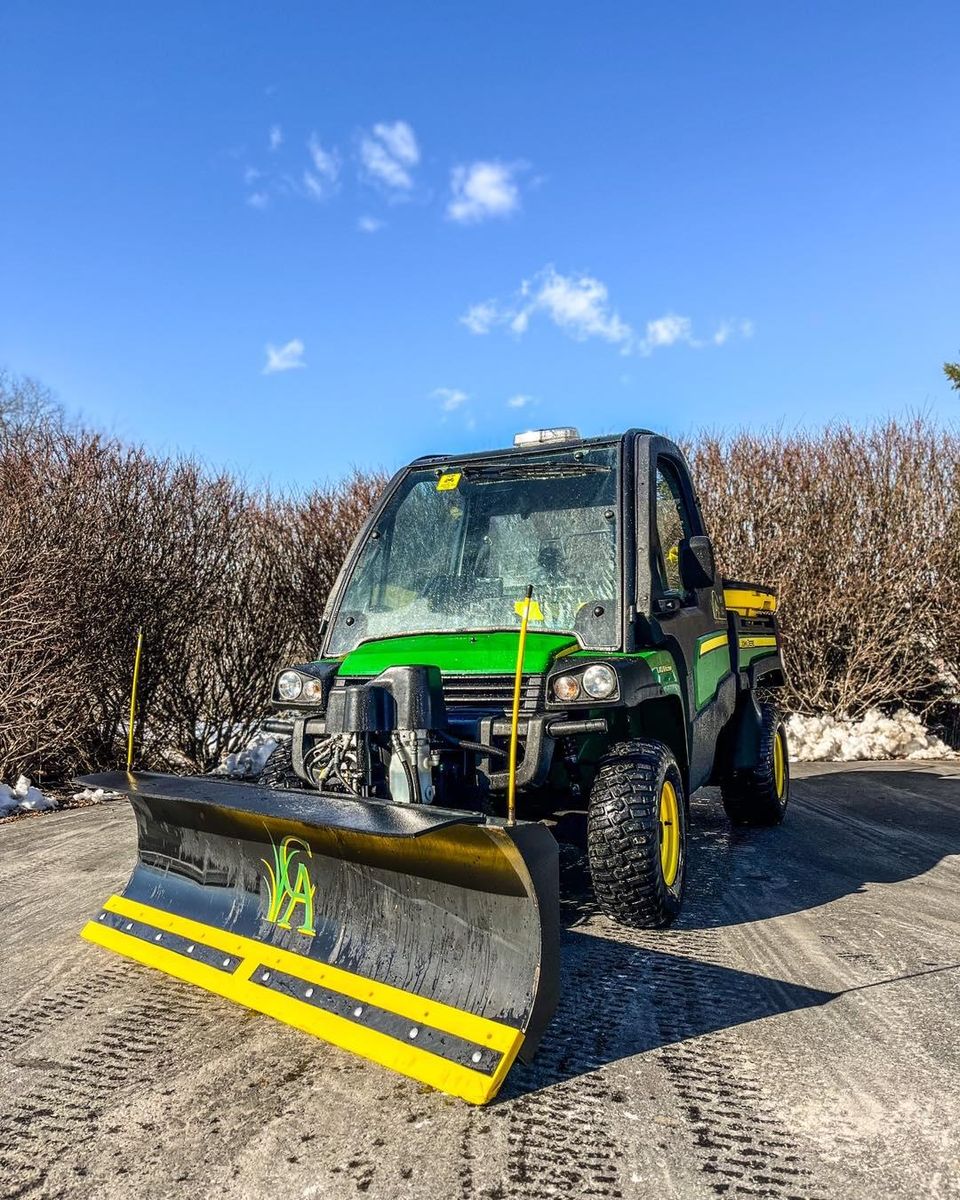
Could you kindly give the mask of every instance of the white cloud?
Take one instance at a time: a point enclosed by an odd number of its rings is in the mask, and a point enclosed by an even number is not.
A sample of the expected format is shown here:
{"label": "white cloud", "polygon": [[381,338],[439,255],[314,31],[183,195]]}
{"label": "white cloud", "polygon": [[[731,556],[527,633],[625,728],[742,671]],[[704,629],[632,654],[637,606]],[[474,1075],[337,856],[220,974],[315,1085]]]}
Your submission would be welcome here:
{"label": "white cloud", "polygon": [[309,198],[322,202],[335,192],[340,168],[340,160],[336,149],[328,150],[323,147],[315,134],[311,134],[307,146],[313,168],[303,172],[303,185]]}
{"label": "white cloud", "polygon": [[475,223],[491,217],[506,217],[521,207],[519,189],[515,180],[516,166],[493,161],[478,161],[468,165],[460,165],[453,168],[451,175],[451,198],[447,207],[447,217],[463,224]]}
{"label": "white cloud", "polygon": [[413,131],[408,123],[398,120],[393,124],[379,123],[374,126],[373,133],[383,142],[390,153],[399,160],[408,165],[415,165],[419,160],[420,154],[418,145]]}
{"label": "white cloud", "polygon": [[722,321],[712,336],[713,343],[718,346],[722,345],[733,336],[739,336],[745,339],[752,337],[754,330],[753,322],[748,319]]}
{"label": "white cloud", "polygon": [[507,399],[507,405],[512,408],[517,409],[521,409],[537,403],[536,398],[530,395],[524,394],[517,394]]}
{"label": "white cloud", "polygon": [[384,227],[385,222],[378,218],[367,215],[363,215],[358,218],[357,225],[358,230],[365,233],[372,234],[377,232]]}
{"label": "white cloud", "polygon": [[489,300],[473,305],[459,319],[473,334],[488,334],[495,326],[504,328],[520,338],[537,315],[542,315],[574,339],[580,341],[596,338],[617,346],[622,354],[649,355],[655,350],[678,345],[699,349],[712,345],[721,346],[734,336],[749,338],[753,332],[753,323],[747,319],[723,321],[709,338],[695,338],[691,318],[671,312],[646,322],[642,338],[620,315],[610,300],[608,288],[600,279],[586,273],[562,274],[551,265],[524,281],[513,299],[505,302]]}
{"label": "white cloud", "polygon": [[646,333],[640,347],[647,352],[653,349],[670,346],[680,343],[693,344],[692,323],[690,318],[671,313],[646,323]]}
{"label": "white cloud", "polygon": [[617,344],[627,344],[633,339],[633,331],[609,305],[608,289],[601,281],[589,275],[563,276],[550,267],[542,274],[540,285],[526,313],[531,314],[539,309],[545,312],[553,322],[579,341],[595,336]]}
{"label": "white cloud", "polygon": [[509,320],[509,326],[512,332],[518,335],[522,335],[527,329],[529,324],[530,312],[528,309],[523,309],[512,316]]}
{"label": "white cloud", "polygon": [[436,388],[431,395],[441,401],[441,410],[445,413],[453,412],[461,408],[469,398],[468,394],[459,389],[445,388]]}
{"label": "white cloud", "polygon": [[318,202],[322,202],[329,198],[333,189],[322,179],[307,169],[302,175],[302,182],[306,195],[311,199]]}
{"label": "white cloud", "polygon": [[335,148],[329,151],[324,148],[315,134],[311,134],[307,144],[309,153],[315,170],[319,175],[331,182],[335,182],[339,173],[339,156]]}
{"label": "white cloud", "polygon": [[300,339],[293,339],[278,349],[270,343],[266,346],[267,362],[263,369],[263,374],[276,373],[307,366],[302,360],[305,348],[304,344]]}
{"label": "white cloud", "polygon": [[410,125],[404,121],[398,120],[392,124],[377,123],[369,133],[363,135],[360,142],[360,159],[367,177],[373,181],[396,191],[409,191],[414,184],[410,169],[419,162],[420,152],[414,132]]}
{"label": "white cloud", "polygon": [[610,305],[607,287],[600,280],[585,274],[565,276],[550,265],[531,280],[524,281],[515,300],[503,305],[491,300],[472,306],[459,320],[476,334],[488,333],[495,325],[504,325],[517,336],[524,335],[534,315],[541,313],[576,340],[598,337],[627,349],[634,338],[633,330]]}
{"label": "white cloud", "polygon": [[711,346],[721,347],[734,337],[749,338],[753,333],[753,323],[748,319],[735,319],[722,321],[708,338],[699,338],[695,336],[690,318],[671,313],[646,323],[644,338],[637,343],[636,350],[643,355],[648,355],[656,349],[678,345],[686,345],[695,349],[702,349]]}
{"label": "white cloud", "polygon": [[498,307],[494,301],[486,301],[473,305],[459,320],[473,333],[479,335],[487,334],[500,319]]}
{"label": "white cloud", "polygon": [[[336,148],[326,149],[313,132],[306,144],[309,156],[309,166],[298,175],[279,170],[274,164],[264,170],[248,164],[244,171],[244,183],[254,190],[247,198],[247,203],[256,208],[266,208],[273,197],[304,198],[319,202],[327,200],[337,192],[341,165],[340,156]],[[284,142],[281,127],[275,124],[270,131],[270,149],[275,152]]]}

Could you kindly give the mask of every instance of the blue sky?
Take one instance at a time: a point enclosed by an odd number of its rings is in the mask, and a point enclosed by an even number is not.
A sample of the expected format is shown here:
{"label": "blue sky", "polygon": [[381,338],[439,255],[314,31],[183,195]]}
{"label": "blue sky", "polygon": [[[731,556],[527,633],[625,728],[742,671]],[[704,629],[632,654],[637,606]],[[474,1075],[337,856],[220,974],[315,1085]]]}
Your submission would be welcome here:
{"label": "blue sky", "polygon": [[507,444],[515,428],[571,423],[592,434],[640,424],[672,432],[856,420],[923,409],[954,422],[960,403],[941,375],[941,362],[960,353],[960,6],[951,2],[871,3],[488,3],[123,3],[5,0],[0,11],[0,364],[39,377],[93,424],[158,449],[188,451],[257,479],[303,486],[359,465],[393,467],[420,453]]}

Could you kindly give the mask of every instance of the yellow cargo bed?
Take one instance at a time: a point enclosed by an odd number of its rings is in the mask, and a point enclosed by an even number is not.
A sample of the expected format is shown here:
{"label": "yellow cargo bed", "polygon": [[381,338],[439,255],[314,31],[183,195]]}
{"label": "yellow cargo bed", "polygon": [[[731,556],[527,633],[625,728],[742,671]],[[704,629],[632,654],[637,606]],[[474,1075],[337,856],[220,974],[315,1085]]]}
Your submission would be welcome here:
{"label": "yellow cargo bed", "polygon": [[755,617],[775,613],[777,609],[777,591],[756,584],[724,580],[723,584],[724,600],[726,607],[744,617]]}

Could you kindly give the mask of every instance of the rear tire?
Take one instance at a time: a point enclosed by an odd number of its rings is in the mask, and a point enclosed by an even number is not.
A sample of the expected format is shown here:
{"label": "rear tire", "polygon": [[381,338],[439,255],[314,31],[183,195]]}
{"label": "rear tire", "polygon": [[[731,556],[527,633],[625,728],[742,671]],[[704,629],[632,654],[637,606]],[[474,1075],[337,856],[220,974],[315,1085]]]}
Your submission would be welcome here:
{"label": "rear tire", "polygon": [[588,860],[596,898],[605,913],[622,924],[636,928],[654,928],[668,925],[680,911],[685,880],[687,849],[687,808],[681,774],[672,752],[661,742],[643,739],[616,743],[601,761],[590,794],[588,817]]}
{"label": "rear tire", "polygon": [[754,768],[735,771],[731,777],[721,785],[723,804],[728,817],[735,825],[758,826],[775,826],[783,821],[788,803],[790,782],[788,749],[785,727],[774,704],[765,703],[760,705],[761,725],[758,763]]}
{"label": "rear tire", "polygon": [[302,789],[307,786],[293,770],[291,741],[287,739],[279,744],[271,753],[264,764],[257,781],[260,785],[280,790]]}

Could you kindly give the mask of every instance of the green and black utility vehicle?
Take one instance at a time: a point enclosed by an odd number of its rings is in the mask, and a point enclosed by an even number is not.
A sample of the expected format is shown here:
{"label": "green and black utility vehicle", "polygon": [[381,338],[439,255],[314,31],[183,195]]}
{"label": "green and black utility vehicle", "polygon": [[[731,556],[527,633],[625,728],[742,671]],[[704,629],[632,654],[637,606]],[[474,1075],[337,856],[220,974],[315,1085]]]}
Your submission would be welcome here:
{"label": "green and black utility vehicle", "polygon": [[559,858],[552,813],[585,810],[589,864],[596,896],[607,915],[632,926],[664,926],[679,912],[688,868],[689,797],[701,785],[717,784],[733,822],[776,825],[785,814],[789,784],[786,733],[773,705],[759,695],[784,681],[774,593],[757,585],[721,581],[684,458],[674,443],[644,430],[588,440],[567,428],[521,434],[511,450],[420,459],[394,477],[347,557],[324,616],[318,658],[278,674],[267,728],[284,736],[256,783],[114,771],[86,782],[127,793],[138,818],[138,859],[124,893],[109,898],[83,931],[89,940],[262,1012],[477,1104],[493,1098],[517,1056],[529,1060],[555,1008],[560,983]]}
{"label": "green and black utility vehicle", "polygon": [[789,795],[785,731],[774,707],[757,694],[784,681],[773,593],[754,585],[721,581],[686,463],[676,444],[647,431],[587,440],[567,428],[519,435],[512,450],[420,459],[394,477],[347,558],[324,617],[321,658],[280,674],[273,703],[289,715],[272,726],[293,736],[268,763],[264,780],[407,804],[431,804],[508,818],[510,746],[518,635],[526,610],[530,619],[521,668],[516,772],[517,814],[528,820],[581,800],[588,808],[589,864],[598,900],[611,917],[634,926],[666,925],[680,909],[687,868],[688,797],[703,784],[718,784],[729,816],[738,823],[775,824],[782,819]]}

